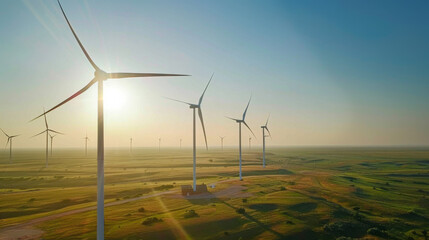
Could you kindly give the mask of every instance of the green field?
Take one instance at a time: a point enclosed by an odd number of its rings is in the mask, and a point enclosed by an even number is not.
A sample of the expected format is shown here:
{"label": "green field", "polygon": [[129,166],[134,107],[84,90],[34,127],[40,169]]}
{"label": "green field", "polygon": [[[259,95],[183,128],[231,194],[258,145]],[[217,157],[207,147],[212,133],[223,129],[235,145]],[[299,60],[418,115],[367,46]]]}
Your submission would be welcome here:
{"label": "green field", "polygon": [[[156,149],[141,148],[129,153],[127,149],[107,150],[105,164],[105,202],[113,205],[105,207],[105,239],[344,239],[352,238],[375,239],[425,239],[424,230],[429,230],[429,149],[425,148],[270,148],[267,154],[267,168],[263,169],[260,149],[243,152],[243,171],[244,181],[238,181],[238,158],[236,149],[198,151],[197,168],[198,185],[216,183],[214,188],[209,188],[210,194],[200,197],[183,198],[179,193],[181,184],[192,184],[192,150],[164,149],[160,152]],[[28,239],[96,239],[96,213],[94,209],[96,198],[96,156],[94,150],[85,158],[82,150],[65,150],[57,150],[45,169],[44,150],[15,150],[13,162],[9,163],[7,152],[3,151],[0,156],[0,239],[17,239],[22,236]]]}

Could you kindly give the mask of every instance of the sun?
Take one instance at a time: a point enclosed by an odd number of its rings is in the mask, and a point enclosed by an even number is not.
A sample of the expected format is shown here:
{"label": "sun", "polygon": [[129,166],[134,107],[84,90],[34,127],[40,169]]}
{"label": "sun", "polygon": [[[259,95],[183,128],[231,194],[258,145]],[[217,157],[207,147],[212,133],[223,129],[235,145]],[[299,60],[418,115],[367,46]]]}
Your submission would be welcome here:
{"label": "sun", "polygon": [[104,92],[104,106],[106,110],[120,110],[124,108],[125,107],[127,98],[124,92],[121,88],[111,86],[109,87],[105,87]]}

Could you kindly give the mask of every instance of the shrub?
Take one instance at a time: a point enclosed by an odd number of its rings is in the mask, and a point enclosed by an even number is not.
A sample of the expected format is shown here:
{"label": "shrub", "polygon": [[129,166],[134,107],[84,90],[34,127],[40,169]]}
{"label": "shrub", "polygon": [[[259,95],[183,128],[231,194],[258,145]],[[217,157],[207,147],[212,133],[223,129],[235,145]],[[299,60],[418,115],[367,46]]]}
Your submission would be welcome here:
{"label": "shrub", "polygon": [[230,235],[229,234],[229,232],[225,231],[224,234],[226,236]]}
{"label": "shrub", "polygon": [[243,208],[239,208],[235,211],[240,214],[244,214],[245,213],[245,209]]}
{"label": "shrub", "polygon": [[358,206],[354,207],[353,206],[353,210],[358,211],[360,210],[360,207],[356,207]]}
{"label": "shrub", "polygon": [[388,236],[387,232],[386,232],[375,227],[373,228],[371,228],[367,230],[367,233],[371,235],[387,238]]}
{"label": "shrub", "polygon": [[281,192],[282,191],[286,190],[286,187],[282,186],[280,188]]}
{"label": "shrub", "polygon": [[290,225],[294,225],[294,223],[292,221],[288,220],[285,222]]}
{"label": "shrub", "polygon": [[145,208],[144,207],[140,207],[138,210],[138,212],[144,212],[145,210]]}
{"label": "shrub", "polygon": [[162,219],[160,219],[156,217],[148,217],[150,218],[146,218],[142,223],[144,225],[151,225],[158,222],[162,222]]}
{"label": "shrub", "polygon": [[27,201],[29,202],[33,202],[37,199],[34,198],[32,198]]}
{"label": "shrub", "polygon": [[243,203],[247,203],[248,200],[245,198],[243,198],[242,201]]}
{"label": "shrub", "polygon": [[185,218],[189,218],[198,217],[200,216],[194,211],[196,210],[192,210],[192,209],[190,210],[186,210],[185,214],[184,215]]}

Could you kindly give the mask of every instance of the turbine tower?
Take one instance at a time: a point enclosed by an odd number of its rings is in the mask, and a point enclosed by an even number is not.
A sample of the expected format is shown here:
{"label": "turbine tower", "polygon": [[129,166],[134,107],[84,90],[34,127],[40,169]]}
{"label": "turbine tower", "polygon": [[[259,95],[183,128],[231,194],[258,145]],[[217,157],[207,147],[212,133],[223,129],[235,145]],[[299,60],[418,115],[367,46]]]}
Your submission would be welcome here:
{"label": "turbine tower", "polygon": [[[48,145],[50,133],[51,132],[64,135],[63,134],[63,133],[58,132],[49,128],[46,116],[47,111],[43,111],[45,112],[41,115],[37,117],[44,116],[45,125],[46,129],[38,134],[37,134],[31,137],[35,137],[44,133],[46,133],[46,162],[45,166],[48,167]],[[36,119],[36,118],[32,120],[32,121]]]}
{"label": "turbine tower", "polygon": [[271,136],[270,131],[269,131],[267,126],[270,116],[270,114],[268,117],[265,125],[261,126],[262,130],[263,142],[263,167],[264,169],[266,165],[265,150],[265,139],[267,136],[265,135],[265,131],[266,129],[269,135],[270,138]]}
{"label": "turbine tower", "polygon": [[182,139],[180,139],[180,150],[182,147]]}
{"label": "turbine tower", "polygon": [[9,158],[9,162],[11,162],[12,158],[12,142],[13,138],[18,137],[16,136],[21,136],[19,135],[14,135],[10,136],[3,131],[3,129],[0,129],[8,139],[7,138],[6,148],[9,143],[10,145]]}
{"label": "turbine tower", "polygon": [[85,140],[85,156],[87,156],[87,144],[89,140],[88,135],[87,137],[87,133],[86,132],[86,137],[84,138]]}
{"label": "turbine tower", "polygon": [[160,153],[161,140],[161,138],[159,138],[158,141],[158,149]]}
{"label": "turbine tower", "polygon": [[[108,73],[104,71],[95,64],[79,39],[71,25],[59,1],[57,1],[64,17],[75,39],[89,62],[94,69],[94,77],[88,84],[68,98],[46,112],[47,113],[52,111],[78,96],[87,90],[96,83],[98,83],[98,132],[97,155],[97,228],[97,240],[104,240],[104,125],[103,102],[103,84],[105,80],[110,79],[135,78],[136,77],[152,77],[175,76],[185,76],[187,75],[173,74],[151,73],[134,73],[114,72]],[[41,117],[43,114],[34,119]]]}
{"label": "turbine tower", "polygon": [[134,139],[130,138],[130,153],[132,153],[132,144],[133,140]]}
{"label": "turbine tower", "polygon": [[199,118],[201,122],[203,132],[206,146],[206,150],[208,150],[208,146],[207,141],[205,129],[201,107],[202,101],[206,91],[211,81],[214,74],[213,73],[205,88],[197,104],[194,104],[174,99],[168,98],[171,100],[183,103],[189,105],[190,109],[194,110],[193,111],[193,190],[195,193],[196,189],[196,119],[195,110],[198,109],[198,112]]}
{"label": "turbine tower", "polygon": [[55,136],[56,136],[58,135],[53,135],[49,134],[51,141],[51,149],[50,156],[54,155],[53,154],[53,140]]}
{"label": "turbine tower", "polygon": [[256,137],[253,132],[245,121],[246,114],[251,100],[251,96],[243,114],[242,119],[238,119],[227,117],[228,118],[232,120],[237,122],[239,125],[239,176],[241,182],[242,180],[242,156],[241,131],[241,125],[242,123],[249,129],[252,134],[256,139]]}
{"label": "turbine tower", "polygon": [[223,150],[224,146],[223,144],[225,136],[223,137],[220,136],[221,142],[221,150]]}

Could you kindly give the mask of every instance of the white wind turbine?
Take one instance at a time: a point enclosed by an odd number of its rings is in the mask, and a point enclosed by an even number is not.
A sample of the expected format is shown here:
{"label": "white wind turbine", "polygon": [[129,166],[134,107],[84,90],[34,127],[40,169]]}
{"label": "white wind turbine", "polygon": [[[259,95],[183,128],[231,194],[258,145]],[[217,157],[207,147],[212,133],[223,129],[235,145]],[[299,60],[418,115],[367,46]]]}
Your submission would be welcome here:
{"label": "white wind turbine", "polygon": [[13,138],[18,137],[16,136],[21,136],[19,135],[14,135],[10,136],[3,131],[3,129],[0,129],[8,139],[7,140],[6,146],[5,146],[6,148],[9,143],[10,145],[9,158],[9,162],[11,162],[12,158],[12,144]]}
{"label": "white wind turbine", "polygon": [[251,150],[251,142],[252,138],[250,136],[248,140],[249,140],[249,150]]}
{"label": "white wind turbine", "polygon": [[206,91],[211,81],[214,74],[212,74],[212,75],[199,99],[198,103],[194,104],[174,99],[168,98],[168,99],[186,104],[193,110],[193,190],[195,193],[196,189],[196,117],[195,110],[198,109],[198,113],[201,123],[204,135],[205,142],[206,146],[207,151],[208,150],[208,146],[207,141],[205,129],[201,107],[202,101]]}
{"label": "white wind turbine", "polygon": [[[63,134],[63,133],[58,132],[49,128],[47,120],[46,115],[47,112],[45,112],[40,116],[44,116],[45,125],[46,129],[43,131],[31,137],[35,137],[44,133],[46,133],[46,165],[44,166],[48,167],[48,148],[49,150],[48,144],[49,140],[48,139],[50,135],[51,132],[64,135]],[[34,120],[37,118],[33,119]]]}
{"label": "white wind turbine", "polygon": [[241,182],[242,180],[242,156],[241,131],[241,125],[242,123],[249,129],[252,134],[256,139],[256,137],[253,132],[250,128],[245,121],[246,114],[251,100],[251,96],[241,119],[237,119],[228,117],[226,117],[232,120],[237,122],[239,125],[239,177]]}
{"label": "white wind turbine", "polygon": [[161,140],[161,138],[159,138],[158,141],[158,149],[160,153]]}
{"label": "white wind turbine", "polygon": [[225,136],[223,137],[219,136],[221,140],[221,150],[225,149],[224,148],[224,140]]}
{"label": "white wind turbine", "polygon": [[86,132],[86,137],[84,138],[85,140],[85,156],[87,156],[87,144],[89,140],[88,135],[87,137],[87,133]]}
{"label": "white wind turbine", "polygon": [[130,138],[130,153],[132,153],[132,146],[133,140],[134,139]]}
{"label": "white wind turbine", "polygon": [[263,167],[264,169],[266,164],[265,151],[265,138],[268,136],[264,134],[266,129],[269,135],[270,138],[271,136],[270,132],[267,126],[270,116],[270,114],[268,117],[265,125],[261,126],[262,130],[263,142]]}
{"label": "white wind turbine", "polygon": [[[101,240],[104,239],[104,126],[103,103],[103,84],[105,80],[110,79],[135,78],[136,77],[151,77],[174,76],[185,76],[187,75],[175,74],[149,73],[130,73],[118,72],[108,73],[104,71],[96,65],[87,52],[78,37],[71,25],[59,1],[58,2],[59,5],[67,23],[73,35],[87,59],[95,70],[94,77],[86,86],[62,102],[52,108],[45,113],[48,113],[52,111],[76,97],[84,92],[97,82],[98,84],[98,132],[97,155],[97,228],[97,240]],[[44,114],[42,114],[34,119],[41,117]]]}
{"label": "white wind turbine", "polygon": [[58,134],[54,135],[49,134],[51,141],[51,149],[50,156],[54,155],[53,154],[53,140],[55,136],[58,136],[56,135]]}

